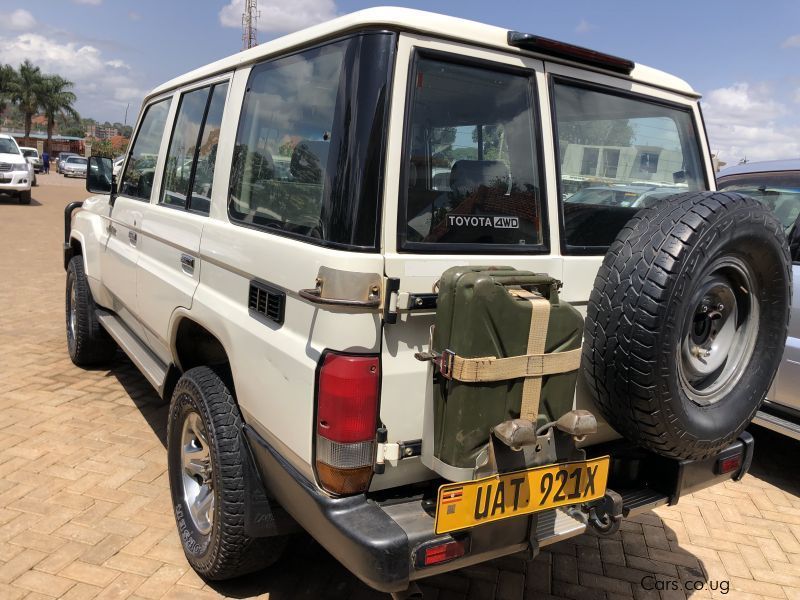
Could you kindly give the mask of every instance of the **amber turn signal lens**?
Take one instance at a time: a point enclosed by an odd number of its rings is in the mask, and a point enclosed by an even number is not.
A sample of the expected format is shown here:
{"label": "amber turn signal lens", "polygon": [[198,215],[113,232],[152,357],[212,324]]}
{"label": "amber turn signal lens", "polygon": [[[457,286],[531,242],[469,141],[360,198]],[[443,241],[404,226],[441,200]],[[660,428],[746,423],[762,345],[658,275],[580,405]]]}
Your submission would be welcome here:
{"label": "amber turn signal lens", "polygon": [[340,495],[346,495],[364,492],[367,488],[371,479],[372,473],[372,465],[357,468],[343,469],[333,467],[320,461],[316,461],[316,469],[319,482],[323,489],[333,494]]}

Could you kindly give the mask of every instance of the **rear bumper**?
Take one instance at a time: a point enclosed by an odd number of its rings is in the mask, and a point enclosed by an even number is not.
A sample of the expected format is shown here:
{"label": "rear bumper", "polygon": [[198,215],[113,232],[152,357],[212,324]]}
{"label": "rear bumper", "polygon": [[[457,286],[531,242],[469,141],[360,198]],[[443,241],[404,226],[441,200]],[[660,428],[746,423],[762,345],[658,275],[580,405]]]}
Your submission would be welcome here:
{"label": "rear bumper", "polygon": [[[298,523],[347,568],[368,585],[383,592],[395,592],[407,589],[411,581],[479,563],[502,556],[543,546],[583,533],[587,522],[564,510],[553,510],[530,517],[517,517],[480,526],[464,532],[435,535],[433,512],[420,497],[404,497],[378,502],[363,495],[341,498],[329,497],[284,459],[278,452],[251,428],[246,426],[245,433],[262,480],[270,492]],[[749,468],[753,447],[752,438],[746,433],[720,455],[704,461],[678,461],[663,458],[634,449],[612,457],[612,474],[608,488],[619,489],[623,499],[623,516],[629,516],[663,504],[675,504],[681,496],[725,480],[741,478]],[[416,554],[422,548],[454,539],[466,540],[469,551],[464,557],[439,565],[418,568]],[[737,472],[718,474],[718,457],[742,454],[742,466]]]}

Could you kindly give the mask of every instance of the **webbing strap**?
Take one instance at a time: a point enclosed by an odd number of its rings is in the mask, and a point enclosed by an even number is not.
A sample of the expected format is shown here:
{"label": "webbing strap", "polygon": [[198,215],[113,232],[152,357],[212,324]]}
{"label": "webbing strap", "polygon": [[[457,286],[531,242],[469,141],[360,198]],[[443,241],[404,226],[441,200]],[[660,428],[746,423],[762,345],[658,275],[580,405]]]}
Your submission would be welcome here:
{"label": "webbing strap", "polygon": [[544,354],[523,355],[505,358],[488,357],[470,358],[464,358],[457,355],[446,357],[446,375],[451,379],[468,383],[500,381],[518,378],[532,378],[572,371],[579,368],[581,359],[581,349]]}
{"label": "webbing strap", "polygon": [[[527,356],[544,354],[550,311],[550,302],[539,294],[533,294],[524,290],[513,290],[512,295],[527,299],[531,304],[531,317],[527,348]],[[541,394],[542,376],[525,377],[523,388],[520,413],[520,418],[529,420],[535,424],[538,420],[539,406]]]}

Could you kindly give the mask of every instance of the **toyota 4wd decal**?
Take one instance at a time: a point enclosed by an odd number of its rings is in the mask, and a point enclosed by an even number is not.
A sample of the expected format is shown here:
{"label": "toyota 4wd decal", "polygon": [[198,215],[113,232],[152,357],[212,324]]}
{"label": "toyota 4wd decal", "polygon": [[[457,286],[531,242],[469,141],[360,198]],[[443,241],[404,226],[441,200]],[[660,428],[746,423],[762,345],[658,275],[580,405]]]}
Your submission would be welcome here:
{"label": "toyota 4wd decal", "polygon": [[519,228],[519,218],[510,216],[467,215],[451,215],[448,215],[448,225],[451,227],[474,227],[497,228],[507,229],[510,228]]}

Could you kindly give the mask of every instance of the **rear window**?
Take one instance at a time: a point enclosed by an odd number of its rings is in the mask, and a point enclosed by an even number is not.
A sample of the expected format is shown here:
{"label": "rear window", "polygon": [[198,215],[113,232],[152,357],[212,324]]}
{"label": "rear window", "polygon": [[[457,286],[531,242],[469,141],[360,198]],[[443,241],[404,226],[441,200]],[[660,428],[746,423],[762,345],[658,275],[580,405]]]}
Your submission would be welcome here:
{"label": "rear window", "polygon": [[412,95],[406,143],[404,194],[399,222],[400,248],[408,250],[441,252],[452,251],[473,251],[478,247],[508,251],[544,250],[543,215],[533,103],[533,80],[529,72],[499,70],[482,65],[462,64],[438,57],[417,56],[412,75]]}
{"label": "rear window", "polygon": [[791,171],[787,172],[768,172],[734,175],[718,180],[717,185],[719,190],[738,192],[752,197],[760,201],[774,212],[787,231],[792,228],[800,215],[800,171]]}
{"label": "rear window", "polygon": [[563,242],[567,251],[604,253],[628,220],[641,209],[647,207],[672,194],[706,188],[697,133],[690,110],[611,90],[590,88],[567,81],[557,80],[554,86],[554,105],[558,154],[560,161],[559,191],[562,202]]}

